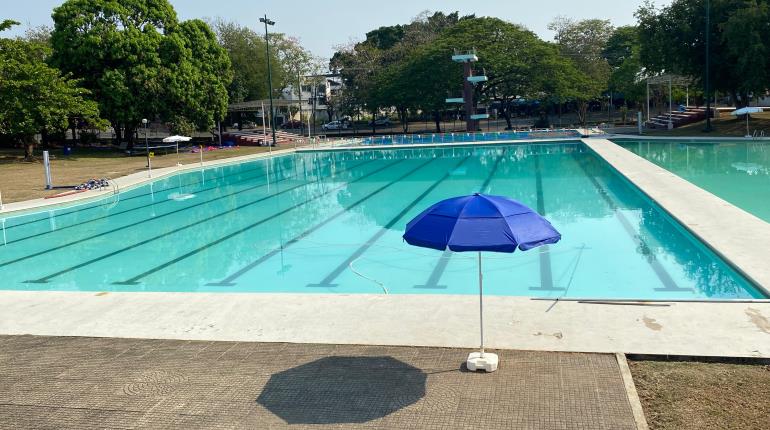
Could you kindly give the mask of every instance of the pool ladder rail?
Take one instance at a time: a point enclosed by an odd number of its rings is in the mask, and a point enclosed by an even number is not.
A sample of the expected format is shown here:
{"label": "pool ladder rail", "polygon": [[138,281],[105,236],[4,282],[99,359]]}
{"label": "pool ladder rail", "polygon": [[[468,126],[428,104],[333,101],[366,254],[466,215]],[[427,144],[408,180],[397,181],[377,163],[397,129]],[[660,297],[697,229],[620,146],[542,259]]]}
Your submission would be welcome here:
{"label": "pool ladder rail", "polygon": [[[112,196],[113,196],[112,200],[105,203],[102,207],[103,210],[108,211],[113,209],[120,201],[120,187],[114,180],[110,178],[106,178],[107,182],[112,188]],[[104,189],[103,186],[100,191]]]}

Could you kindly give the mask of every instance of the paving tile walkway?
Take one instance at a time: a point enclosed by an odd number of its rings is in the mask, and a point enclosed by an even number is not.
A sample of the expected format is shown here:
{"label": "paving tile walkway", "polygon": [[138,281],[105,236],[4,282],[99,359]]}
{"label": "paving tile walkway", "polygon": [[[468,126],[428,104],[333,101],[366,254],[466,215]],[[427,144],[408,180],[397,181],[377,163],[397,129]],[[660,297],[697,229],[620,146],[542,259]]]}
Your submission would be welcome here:
{"label": "paving tile walkway", "polygon": [[174,429],[264,429],[303,428],[324,429],[636,429],[615,356],[600,354],[499,351],[501,366],[495,374],[476,374],[460,369],[467,350],[434,348],[222,342],[70,337],[0,336],[0,429],[127,429],[131,428]]}

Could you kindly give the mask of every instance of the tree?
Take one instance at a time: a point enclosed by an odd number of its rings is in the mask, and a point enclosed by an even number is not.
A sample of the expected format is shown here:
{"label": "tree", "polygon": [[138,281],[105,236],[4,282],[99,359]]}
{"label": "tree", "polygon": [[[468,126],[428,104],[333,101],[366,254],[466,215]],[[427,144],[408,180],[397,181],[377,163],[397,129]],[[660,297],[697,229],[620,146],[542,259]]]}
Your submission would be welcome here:
{"label": "tree", "polygon": [[0,21],[0,31],[4,31],[16,25],[20,25],[21,24],[17,21],[8,19],[4,19],[6,20]]}
{"label": "tree", "polygon": [[556,33],[554,38],[562,56],[572,61],[578,73],[573,82],[573,96],[578,108],[578,118],[581,124],[585,124],[587,119],[587,111],[589,103],[601,96],[602,91],[607,90],[610,73],[610,66],[607,59],[602,55],[612,34],[614,29],[608,20],[591,19],[579,21],[561,17],[553,21],[548,28]]}
{"label": "tree", "polygon": [[[72,117],[98,127],[105,124],[100,120],[97,104],[87,99],[88,91],[79,86],[79,82],[65,77],[56,69],[46,64],[50,51],[46,45],[19,39],[14,40],[2,38],[0,42],[0,89],[0,134],[8,136],[25,146],[25,159],[32,160],[35,142],[34,135],[66,130]],[[0,25],[0,29],[6,29],[15,24],[11,21],[3,21]]]}
{"label": "tree", "polygon": [[645,73],[640,60],[640,46],[638,28],[634,26],[624,26],[616,28],[608,40],[602,55],[607,61],[611,69],[609,81],[609,89],[615,93],[622,93],[627,103],[640,101],[645,95],[645,86],[643,80]]}
{"label": "tree", "polygon": [[568,89],[564,83],[573,69],[571,63],[561,58],[555,46],[541,40],[532,32],[520,26],[495,18],[466,18],[444,31],[439,38],[419,52],[406,66],[402,78],[415,88],[411,91],[418,97],[414,102],[422,108],[432,110],[439,131],[439,111],[446,106],[445,100],[446,96],[455,96],[460,92],[462,84],[462,67],[450,60],[455,50],[469,50],[475,48],[479,60],[474,66],[478,74],[482,72],[488,77],[487,81],[476,85],[477,100],[485,101],[497,107],[500,114],[507,120],[508,129],[512,128],[511,115],[519,99],[545,99],[548,94],[568,95]]}
{"label": "tree", "polygon": [[164,70],[168,75],[162,80],[167,82],[167,98],[163,105],[162,114],[173,124],[180,124],[188,121],[198,130],[210,129],[215,123],[226,115],[228,101],[227,86],[232,80],[231,63],[226,51],[221,48],[213,32],[205,22],[198,20],[190,20],[180,24],[175,31],[166,38],[162,46],[164,57],[172,64],[176,64],[177,68]]}
{"label": "tree", "polygon": [[[770,72],[768,65],[770,54],[770,0],[711,0],[711,25],[709,30],[710,48],[710,70],[713,89],[730,94],[736,106],[747,105],[750,94],[764,91],[770,84]],[[636,13],[639,22],[640,54],[641,64],[652,73],[672,73],[690,77],[699,81],[703,79],[705,70],[706,8],[704,0],[674,0],[670,5],[659,9],[650,3],[643,5]]]}
{"label": "tree", "polygon": [[[211,43],[212,37],[206,25],[199,21],[179,24],[174,9],[167,0],[123,0],[119,2],[108,0],[68,0],[53,11],[54,29],[50,38],[53,51],[51,63],[82,81],[83,85],[90,90],[102,113],[112,123],[119,140],[125,139],[132,145],[134,131],[143,118],[173,121],[182,116],[202,127],[212,116],[222,117],[221,106],[227,103],[226,93],[218,90],[221,85],[228,83],[229,69],[221,60],[220,47]],[[214,61],[213,66],[194,56],[200,56]],[[202,43],[204,47],[199,50],[192,45]],[[203,85],[196,88],[193,83]]]}
{"label": "tree", "polygon": [[[281,33],[272,33],[270,36],[270,45],[278,60],[278,63],[282,71],[283,80],[278,83],[281,91],[285,90],[292,87],[298,98],[301,96],[301,87],[302,77],[311,73],[319,60],[315,57],[307,50],[302,47],[299,39],[287,36]],[[298,111],[298,107],[292,106],[289,110],[292,117]]]}
{"label": "tree", "polygon": [[[426,11],[417,16],[410,24],[379,28],[367,33],[365,41],[339,48],[330,62],[330,69],[341,74],[346,89],[345,104],[349,110],[361,109],[372,113],[375,118],[381,108],[395,108],[403,127],[404,132],[408,131],[408,115],[410,110],[424,110],[433,111],[436,106],[433,101],[420,97],[427,94],[436,95],[426,87],[414,84],[414,77],[409,75],[409,63],[421,49],[431,44],[446,30],[467,17],[461,18],[457,12],[446,14],[439,12],[431,13]],[[426,80],[421,82],[432,87],[438,83]],[[444,90],[438,95],[443,98]]]}
{"label": "tree", "polygon": [[[232,66],[233,78],[228,90],[229,99],[233,102],[264,99],[268,98],[267,67],[267,55],[264,37],[252,30],[239,24],[221,20],[217,20],[212,24],[220,44],[224,47],[229,57]],[[286,77],[282,68],[275,49],[271,49],[271,72],[274,84],[275,96],[279,95]]]}

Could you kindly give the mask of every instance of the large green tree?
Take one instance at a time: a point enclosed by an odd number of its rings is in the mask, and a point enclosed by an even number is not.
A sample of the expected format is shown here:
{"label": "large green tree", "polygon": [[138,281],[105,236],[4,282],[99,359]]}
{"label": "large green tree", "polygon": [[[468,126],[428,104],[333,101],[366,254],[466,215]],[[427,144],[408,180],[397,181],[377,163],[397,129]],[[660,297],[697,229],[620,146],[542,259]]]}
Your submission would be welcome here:
{"label": "large green tree", "polygon": [[[407,76],[412,72],[418,72],[410,64],[423,49],[435,42],[445,30],[454,26],[460,21],[470,17],[460,17],[458,12],[448,14],[423,12],[409,24],[384,27],[368,32],[364,41],[341,48],[331,59],[330,69],[341,74],[345,85],[344,105],[351,109],[355,106],[376,116],[381,109],[395,108],[405,132],[408,131],[409,112],[419,110],[434,111],[436,95],[432,89],[442,84],[436,82],[419,80],[414,76]],[[446,91],[441,91],[437,97],[443,97]],[[430,95],[432,99],[426,99],[423,95]]]}
{"label": "large green tree", "polygon": [[577,21],[567,18],[558,18],[549,25],[549,29],[555,32],[555,41],[562,55],[573,63],[578,73],[573,81],[572,90],[572,97],[577,106],[578,119],[581,124],[585,124],[587,120],[587,111],[590,102],[599,98],[608,87],[611,69],[607,59],[602,55],[605,49],[614,29],[608,20],[592,19]]}
{"label": "large green tree", "polygon": [[162,46],[163,58],[177,67],[162,70],[168,74],[162,80],[167,83],[166,90],[167,97],[160,109],[163,114],[174,126],[190,121],[198,130],[207,129],[226,115],[228,102],[227,85],[232,79],[231,64],[226,51],[220,47],[214,33],[205,22],[198,20],[190,20],[182,23],[164,41]]}
{"label": "large green tree", "polygon": [[[730,94],[736,106],[745,105],[748,101],[750,93],[764,92],[770,85],[770,0],[711,0],[709,37],[710,41],[710,68],[712,89]],[[640,61],[645,68],[654,73],[674,73],[702,81],[706,67],[706,0],[675,0],[669,5],[659,9],[649,2],[636,11],[639,22],[639,36],[641,44]]]}
{"label": "large green tree", "polygon": [[[264,37],[251,29],[236,23],[222,20],[216,20],[213,26],[220,44],[224,47],[232,63],[233,78],[228,88],[229,99],[233,102],[238,102],[264,99],[268,97],[267,68],[267,53]],[[287,78],[278,57],[276,49],[271,49],[270,55],[271,71],[274,87],[274,96],[279,96]]]}
{"label": "large green tree", "polygon": [[[222,105],[227,103],[227,94],[220,89],[229,84],[229,65],[222,61],[221,47],[214,43],[211,33],[201,21],[179,24],[173,8],[167,0],[68,0],[53,11],[54,29],[50,38],[53,49],[52,64],[80,79],[98,102],[102,115],[111,122],[119,139],[127,139],[131,145],[134,131],[143,118],[158,118],[170,122],[183,120],[195,124],[200,129],[210,126],[212,119],[223,117]],[[207,64],[206,59],[212,60],[215,64]]]}
{"label": "large green tree", "polygon": [[574,71],[571,63],[561,58],[555,46],[541,40],[532,32],[520,26],[495,18],[484,17],[461,20],[458,24],[446,30],[436,41],[425,48],[411,64],[405,77],[414,76],[414,85],[427,90],[418,100],[437,110],[445,104],[445,96],[458,96],[462,87],[462,67],[451,60],[452,54],[457,50],[475,49],[480,61],[473,66],[479,73],[484,73],[489,80],[476,86],[477,98],[496,106],[511,129],[511,114],[518,99],[544,99],[548,95],[569,96],[568,79]]}
{"label": "large green tree", "polygon": [[609,81],[609,89],[614,93],[621,93],[625,99],[627,104],[632,105],[644,99],[646,87],[643,80],[646,76],[646,72],[642,66],[640,58],[640,47],[638,28],[634,26],[625,26],[616,28],[608,40],[602,55],[607,61],[611,69]]}
{"label": "large green tree", "polygon": [[[18,39],[10,39],[0,38],[0,116],[0,135],[8,136],[25,146],[25,158],[32,159],[36,135],[65,131],[72,120],[84,122],[97,127],[105,125],[100,119],[97,104],[87,98],[89,91],[79,86],[79,82],[64,76],[56,69],[49,66],[46,61],[50,54],[50,50],[45,44]],[[0,23],[0,32],[17,23],[7,20]]]}

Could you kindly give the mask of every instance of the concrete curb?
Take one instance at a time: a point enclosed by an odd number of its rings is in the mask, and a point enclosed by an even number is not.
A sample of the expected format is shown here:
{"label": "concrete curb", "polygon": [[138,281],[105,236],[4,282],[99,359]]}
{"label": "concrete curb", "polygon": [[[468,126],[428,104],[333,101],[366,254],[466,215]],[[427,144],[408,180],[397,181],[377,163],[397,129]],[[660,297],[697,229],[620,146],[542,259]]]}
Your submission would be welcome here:
{"label": "concrete curb", "polygon": [[615,353],[620,372],[625,388],[627,396],[636,424],[637,430],[647,430],[649,429],[640,400],[637,393],[631,372],[624,354],[622,353]]}

